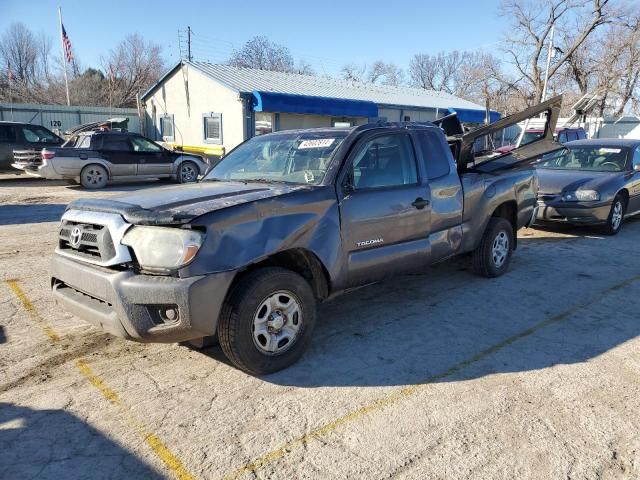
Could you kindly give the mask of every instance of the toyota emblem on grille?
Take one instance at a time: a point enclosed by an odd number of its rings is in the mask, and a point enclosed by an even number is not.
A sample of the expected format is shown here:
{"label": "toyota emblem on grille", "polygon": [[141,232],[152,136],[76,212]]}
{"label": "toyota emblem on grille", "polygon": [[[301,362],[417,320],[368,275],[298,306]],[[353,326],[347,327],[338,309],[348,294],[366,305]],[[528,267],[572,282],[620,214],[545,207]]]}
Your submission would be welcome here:
{"label": "toyota emblem on grille", "polygon": [[82,228],[75,226],[71,232],[70,237],[70,245],[74,248],[78,248],[79,245],[81,240],[82,234],[82,230],[80,229]]}

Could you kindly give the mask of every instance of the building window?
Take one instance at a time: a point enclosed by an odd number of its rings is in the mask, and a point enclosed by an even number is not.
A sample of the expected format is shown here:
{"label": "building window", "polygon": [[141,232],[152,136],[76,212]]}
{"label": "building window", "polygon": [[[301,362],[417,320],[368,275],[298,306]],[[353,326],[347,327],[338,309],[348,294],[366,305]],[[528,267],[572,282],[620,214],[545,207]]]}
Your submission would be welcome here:
{"label": "building window", "polygon": [[262,134],[272,133],[273,129],[273,113],[255,112],[255,136],[264,135]]}
{"label": "building window", "polygon": [[160,118],[160,130],[161,136],[163,141],[174,141],[175,137],[174,132],[174,115],[165,115]]}
{"label": "building window", "polygon": [[333,118],[332,121],[332,126],[336,128],[342,128],[349,127],[353,126],[354,123],[348,119],[343,117],[344,118]]}
{"label": "building window", "polygon": [[222,144],[222,113],[211,113],[203,114],[203,132],[204,142],[209,143]]}
{"label": "building window", "polygon": [[404,117],[404,122],[410,122],[411,120],[410,116],[406,115]]}

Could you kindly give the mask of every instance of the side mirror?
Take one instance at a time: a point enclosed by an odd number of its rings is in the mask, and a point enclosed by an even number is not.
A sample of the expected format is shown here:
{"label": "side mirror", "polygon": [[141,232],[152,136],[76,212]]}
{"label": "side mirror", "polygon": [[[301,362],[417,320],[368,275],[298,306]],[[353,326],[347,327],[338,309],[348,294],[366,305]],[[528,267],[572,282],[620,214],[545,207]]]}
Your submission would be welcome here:
{"label": "side mirror", "polygon": [[343,191],[345,195],[349,195],[355,192],[356,190],[352,171],[351,173],[350,171],[345,177],[345,179],[343,183]]}

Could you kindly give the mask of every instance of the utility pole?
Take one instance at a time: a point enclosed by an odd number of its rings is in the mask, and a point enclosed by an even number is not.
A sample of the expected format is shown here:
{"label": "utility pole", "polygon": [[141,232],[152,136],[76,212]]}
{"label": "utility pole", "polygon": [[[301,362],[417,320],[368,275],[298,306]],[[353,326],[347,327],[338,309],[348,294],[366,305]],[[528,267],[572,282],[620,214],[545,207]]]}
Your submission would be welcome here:
{"label": "utility pole", "polygon": [[187,57],[190,62],[192,61],[191,48],[191,29],[189,25],[187,30],[188,36],[187,40],[188,46],[188,53]]}
{"label": "utility pole", "polygon": [[542,94],[541,101],[544,102],[546,98],[547,86],[549,74],[550,65],[553,54],[553,44],[554,38],[555,24],[552,24],[550,34],[550,38],[546,68],[545,74]]}

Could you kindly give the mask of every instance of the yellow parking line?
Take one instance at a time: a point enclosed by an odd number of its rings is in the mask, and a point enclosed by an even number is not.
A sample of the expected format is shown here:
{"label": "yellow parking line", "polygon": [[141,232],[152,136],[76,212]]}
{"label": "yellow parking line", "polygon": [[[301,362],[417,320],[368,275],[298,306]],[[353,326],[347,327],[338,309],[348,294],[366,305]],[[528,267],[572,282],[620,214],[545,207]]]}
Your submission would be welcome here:
{"label": "yellow parking line", "polygon": [[39,314],[31,302],[22,290],[18,284],[18,280],[14,279],[9,279],[5,281],[15,295],[21,302],[25,309],[39,325],[47,336],[54,342],[59,342],[60,338],[57,334]]}
{"label": "yellow parking line", "polygon": [[306,434],[289,442],[249,463],[225,476],[225,480],[232,480],[249,473],[253,474],[261,468],[287,455],[293,449],[305,445],[310,441],[321,437],[335,430],[341,426],[352,422],[366,415],[379,411],[404,399],[417,392],[421,387],[450,376],[459,372],[465,368],[484,359],[521,339],[529,336],[543,328],[566,319],[578,311],[594,304],[604,296],[614,291],[619,290],[640,279],[639,274],[624,281],[609,287],[587,301],[538,323],[529,328],[487,348],[456,364],[444,371],[429,377],[420,383],[402,388],[368,405],[362,407],[313,430]]}
{"label": "yellow parking line", "polygon": [[106,399],[121,410],[128,423],[134,425],[146,443],[163,462],[169,470],[173,472],[176,477],[181,480],[191,480],[195,478],[190,474],[179,460],[159,438],[158,436],[148,431],[142,423],[132,416],[128,408],[120,399],[117,393],[108,386],[105,381],[92,371],[85,361],[81,360],[76,360],[76,366],[80,372],[91,384],[95,386]]}
{"label": "yellow parking line", "polygon": [[[178,459],[160,439],[157,435],[148,431],[146,427],[132,415],[129,409],[121,400],[118,394],[108,386],[104,380],[94,372],[84,360],[80,359],[74,363],[77,369],[109,402],[120,409],[128,424],[134,425],[146,443],[172,473],[180,480],[193,480],[194,478]],[[17,279],[5,280],[12,291],[33,319],[39,324],[50,339],[55,342],[59,342],[60,338],[41,316],[19,285]]]}

